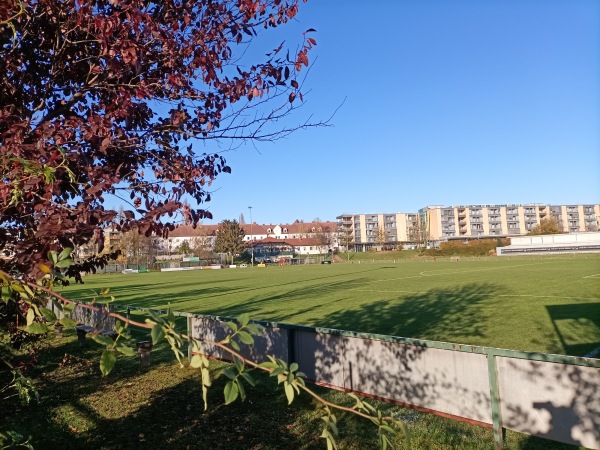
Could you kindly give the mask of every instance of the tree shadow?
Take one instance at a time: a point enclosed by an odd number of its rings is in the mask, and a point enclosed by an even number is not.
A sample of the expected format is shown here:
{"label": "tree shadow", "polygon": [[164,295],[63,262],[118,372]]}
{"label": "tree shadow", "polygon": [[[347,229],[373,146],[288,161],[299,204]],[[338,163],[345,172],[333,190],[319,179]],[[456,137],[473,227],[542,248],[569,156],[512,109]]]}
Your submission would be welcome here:
{"label": "tree shadow", "polygon": [[[17,420],[22,411],[15,411],[17,419],[15,430],[33,437],[32,443],[35,448],[54,449],[131,449],[138,448],[159,449],[170,448],[181,449],[282,448],[272,444],[278,441],[285,448],[301,448],[305,439],[319,441],[317,433],[298,433],[291,430],[299,409],[309,407],[310,401],[308,397],[299,398],[292,407],[288,407],[283,392],[265,377],[260,377],[261,383],[246,401],[228,407],[223,404],[223,388],[227,380],[224,376],[214,380],[208,396],[209,410],[203,411],[202,390],[197,371],[174,368],[172,355],[168,349],[154,352],[152,368],[143,368],[130,359],[119,365],[109,377],[102,377],[98,369],[98,348],[80,348],[71,340],[53,349],[54,357],[66,350],[69,360],[61,363],[60,373],[47,377],[48,366],[40,366],[39,383],[43,383],[42,404],[23,413],[22,421]],[[167,382],[152,383],[152,378],[162,375]],[[52,356],[46,364],[54,365]],[[253,400],[258,394],[260,401]],[[2,411],[0,418],[8,412]]]}
{"label": "tree shadow", "polygon": [[523,449],[531,449],[538,448],[540,438],[596,449],[600,443],[600,369],[591,367],[558,364],[549,361],[505,360],[501,357],[501,364],[505,366],[503,371],[510,374],[510,379],[500,379],[500,393],[502,400],[502,415],[503,425],[507,428],[531,435],[524,444]]}
{"label": "tree shadow", "polygon": [[[163,282],[135,283],[119,286],[111,286],[110,293],[115,296],[119,304],[126,304],[130,306],[150,308],[157,307],[163,308],[168,304],[175,305],[192,301],[197,302],[198,298],[207,297],[212,299],[240,293],[247,294],[250,298],[255,293],[262,298],[266,298],[260,294],[266,289],[281,288],[289,288],[283,295],[279,295],[275,298],[284,298],[295,297],[298,291],[308,292],[312,290],[316,292],[328,290],[328,284],[342,287],[348,283],[340,282],[317,284],[323,281],[337,278],[346,279],[347,273],[330,273],[326,272],[321,276],[290,281],[280,281],[275,273],[270,284],[255,286],[249,286],[247,278],[228,279],[226,283],[221,283],[212,287],[202,287],[202,278]],[[91,301],[94,295],[93,290],[77,286],[69,292],[67,287],[60,293],[71,299],[82,301]],[[176,285],[176,297],[172,297],[160,290]],[[208,312],[203,310],[193,308],[188,311],[208,314],[217,313],[223,315],[227,313],[222,310]],[[365,273],[379,270],[381,268],[375,267],[356,271],[355,276]],[[314,287],[305,287],[307,281],[314,283]],[[352,285],[356,284],[360,278],[356,278]]]}
{"label": "tree shadow", "polygon": [[341,310],[323,317],[321,321],[322,326],[341,329],[349,329],[355,331],[434,340],[450,340],[454,337],[462,339],[469,337],[485,338],[485,318],[482,305],[502,292],[501,287],[490,283],[473,283],[453,289],[436,288],[423,293],[400,296],[396,298],[362,305],[358,308]]}
{"label": "tree shadow", "polygon": [[567,355],[583,356],[600,348],[600,303],[583,303],[581,304],[559,305],[550,305],[546,306],[549,315],[556,333]]}
{"label": "tree shadow", "polygon": [[[323,302],[322,297],[329,292],[338,292],[360,286],[364,285],[365,279],[361,278],[357,278],[350,281],[333,281],[326,283],[298,288],[291,286],[289,290],[285,290],[275,294],[263,296],[263,295],[250,296],[244,302],[237,305],[223,306],[203,310],[202,314],[216,314],[224,316],[236,316],[242,313],[248,313],[256,319],[275,321],[285,321],[311,310],[315,306],[308,306],[302,309],[296,309],[292,310],[285,305],[296,300],[309,299],[314,299],[307,302],[312,305],[317,305]],[[286,286],[287,284],[277,285],[279,286]]]}

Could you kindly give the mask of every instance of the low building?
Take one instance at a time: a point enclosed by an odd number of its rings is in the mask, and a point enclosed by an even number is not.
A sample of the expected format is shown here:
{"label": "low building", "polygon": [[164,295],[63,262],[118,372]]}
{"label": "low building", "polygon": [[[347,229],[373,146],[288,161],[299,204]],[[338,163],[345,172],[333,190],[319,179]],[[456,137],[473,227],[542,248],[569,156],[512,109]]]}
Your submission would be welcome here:
{"label": "low building", "polygon": [[529,255],[534,254],[552,254],[575,253],[596,253],[600,252],[600,232],[555,234],[515,237],[511,238],[511,244],[508,246],[496,248],[497,256]]}
{"label": "low building", "polygon": [[[325,253],[330,249],[336,248],[338,244],[337,222],[303,222],[297,221],[292,224],[260,224],[256,223],[239,225],[245,232],[244,240],[246,243],[253,242],[261,242],[265,243],[286,241],[294,246],[296,254],[316,254]],[[156,243],[156,255],[160,260],[179,254],[178,250],[185,241],[193,249],[203,248],[205,253],[212,252],[218,233],[219,225],[206,225],[200,224],[195,228],[189,225],[181,225],[170,232],[167,238],[155,237]],[[108,227],[104,230],[105,242],[112,247],[118,247],[121,243],[122,234],[112,227]],[[94,253],[95,245],[91,244],[86,247],[87,252],[86,257]]]}
{"label": "low building", "polygon": [[253,250],[254,260],[258,262],[267,261],[275,261],[282,258],[287,259],[291,259],[296,256],[305,255],[317,255],[326,253],[330,250],[329,246],[325,245],[319,240],[311,238],[295,238],[281,239],[270,237],[261,240],[248,242],[246,247]]}

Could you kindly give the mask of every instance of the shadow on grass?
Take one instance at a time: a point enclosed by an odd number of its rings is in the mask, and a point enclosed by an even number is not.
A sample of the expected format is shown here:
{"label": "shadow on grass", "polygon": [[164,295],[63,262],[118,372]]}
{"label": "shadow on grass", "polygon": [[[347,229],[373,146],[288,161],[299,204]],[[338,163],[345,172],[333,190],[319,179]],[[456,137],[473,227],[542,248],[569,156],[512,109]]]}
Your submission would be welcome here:
{"label": "shadow on grass", "polygon": [[[326,273],[322,276],[283,282],[279,281],[275,271],[271,284],[252,286],[252,278],[232,280],[228,279],[221,282],[213,280],[209,281],[213,286],[203,287],[204,282],[203,278],[164,282],[151,282],[109,286],[111,295],[115,296],[118,303],[131,306],[148,308],[163,307],[169,303],[176,309],[176,304],[187,302],[204,297],[213,299],[234,294],[246,294],[250,296],[254,293],[261,294],[265,289],[282,288],[289,288],[285,293],[276,297],[283,299],[298,296],[297,292],[303,292],[308,293],[311,289],[315,292],[327,291],[329,286],[344,286],[348,285],[346,273]],[[77,287],[73,290],[65,289],[60,293],[75,300],[88,301],[92,299],[92,291],[81,287]],[[370,267],[356,272],[355,276],[365,273],[381,270],[381,267]],[[345,281],[320,284],[323,280],[341,278]],[[202,313],[224,315],[223,309],[216,311],[207,312],[203,310]],[[360,279],[355,279],[350,284],[358,284]],[[308,283],[313,283],[312,287],[304,287]],[[201,312],[191,310],[189,312]]]}
{"label": "shadow on grass", "polygon": [[[36,369],[39,373],[38,383],[42,391],[42,403],[37,406],[0,412],[0,420],[25,436],[31,435],[34,447],[40,449],[132,449],[136,448],[157,449],[171,448],[178,449],[232,449],[323,448],[317,430],[296,430],[294,424],[300,408],[310,407],[308,397],[301,398],[292,407],[288,407],[283,392],[276,390],[274,382],[262,376],[260,385],[251,392],[246,402],[228,406],[223,405],[224,376],[215,380],[209,392],[209,411],[204,413],[200,381],[196,371],[176,367],[172,353],[166,348],[153,353],[152,368],[143,369],[131,357],[120,361],[110,377],[102,377],[98,369],[99,350],[97,346],[79,348],[72,337],[52,349],[43,363]],[[319,445],[305,445],[312,442]]]}
{"label": "shadow on grass", "polygon": [[343,310],[322,317],[322,326],[362,332],[375,333],[415,338],[451,340],[454,335],[459,338],[472,337],[485,337],[485,318],[482,309],[482,304],[502,292],[499,286],[489,283],[472,283],[453,289],[436,288],[422,293],[403,296],[363,305],[358,308]]}
{"label": "shadow on grass", "polygon": [[[261,320],[267,319],[270,320],[283,321],[287,320],[291,317],[310,311],[311,307],[290,310],[286,305],[305,298],[310,299],[316,299],[323,298],[328,292],[339,292],[364,285],[366,279],[358,278],[352,280],[334,281],[327,283],[323,283],[282,291],[276,294],[264,296],[257,296],[248,299],[239,304],[223,307],[219,307],[202,311],[206,314],[210,314],[228,316],[236,316],[242,313],[249,313],[254,319]],[[316,300],[317,304],[320,300]]]}
{"label": "shadow on grass", "polygon": [[583,356],[600,348],[600,303],[587,303],[564,305],[549,305],[545,307],[549,315],[556,333],[566,353],[570,355]]}

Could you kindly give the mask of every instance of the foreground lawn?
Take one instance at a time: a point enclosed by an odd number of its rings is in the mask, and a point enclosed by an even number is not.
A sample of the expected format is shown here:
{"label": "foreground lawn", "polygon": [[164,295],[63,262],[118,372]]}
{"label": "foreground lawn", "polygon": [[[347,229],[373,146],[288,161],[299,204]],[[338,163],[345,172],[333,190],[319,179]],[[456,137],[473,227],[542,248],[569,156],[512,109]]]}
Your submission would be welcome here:
{"label": "foreground lawn", "polygon": [[[198,374],[188,367],[181,369],[176,365],[170,351],[162,347],[153,351],[151,368],[142,368],[135,358],[120,358],[113,373],[106,377],[101,376],[98,366],[100,351],[90,340],[84,347],[79,347],[72,333],[60,340],[46,341],[37,365],[29,371],[41,393],[41,404],[23,407],[0,397],[0,429],[12,429],[29,438],[36,449],[212,449],[237,449],[260,450],[295,449],[309,450],[326,448],[324,441],[320,439],[321,425],[320,415],[306,396],[301,396],[289,407],[282,391],[277,389],[271,379],[263,377],[257,387],[250,390],[246,401],[227,406],[223,404],[223,378],[217,379],[209,392],[209,410],[204,412]],[[402,419],[409,428],[411,439],[398,438],[393,447],[399,450],[447,449],[486,450],[493,447],[492,430],[384,404],[378,404],[384,411]],[[376,448],[376,438],[372,426],[360,420],[340,415],[338,448],[345,450],[362,450]],[[552,449],[565,450],[578,448],[507,431],[505,449],[541,450]],[[330,401],[348,402],[344,394],[322,388],[318,391]],[[224,363],[214,362],[212,370],[216,375]]]}
{"label": "foreground lawn", "polygon": [[235,316],[246,312],[256,319],[478,345],[583,356],[600,346],[600,257],[596,255],[574,257],[516,258],[462,258],[459,262],[446,260],[362,260],[330,265],[312,265],[237,269],[203,270],[124,275],[120,274],[87,276],[84,285],[69,286],[61,292],[68,297],[87,301],[91,300],[93,291],[109,286],[118,304],[161,309],[169,306],[178,311],[225,316]]}

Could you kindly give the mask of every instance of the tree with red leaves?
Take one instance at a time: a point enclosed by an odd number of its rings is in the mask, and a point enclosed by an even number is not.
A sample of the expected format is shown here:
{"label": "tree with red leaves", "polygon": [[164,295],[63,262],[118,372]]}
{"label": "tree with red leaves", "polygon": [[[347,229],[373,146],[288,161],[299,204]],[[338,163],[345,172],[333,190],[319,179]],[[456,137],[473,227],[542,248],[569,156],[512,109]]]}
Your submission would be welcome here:
{"label": "tree with red leaves", "polygon": [[[317,42],[306,31],[298,48],[292,54],[281,45],[259,62],[239,67],[240,54],[247,50],[257,35],[290,22],[298,12],[298,0],[193,0],[3,0],[0,4],[0,211],[0,270],[37,277],[40,263],[48,264],[47,253],[85,244],[96,236],[99,250],[103,247],[101,228],[111,222],[120,231],[136,230],[146,235],[166,236],[180,220],[194,225],[211,214],[204,209],[189,207],[187,200],[198,205],[211,199],[207,188],[219,173],[231,171],[218,150],[234,140],[274,140],[299,128],[282,126],[280,120],[290,114],[302,100],[300,70],[308,64],[308,52]],[[121,215],[103,205],[112,195],[127,201],[132,206]],[[106,262],[108,255],[70,266],[72,275]],[[214,143],[213,153],[198,153],[194,144]]]}

